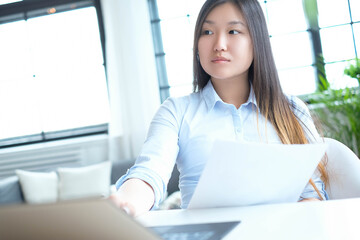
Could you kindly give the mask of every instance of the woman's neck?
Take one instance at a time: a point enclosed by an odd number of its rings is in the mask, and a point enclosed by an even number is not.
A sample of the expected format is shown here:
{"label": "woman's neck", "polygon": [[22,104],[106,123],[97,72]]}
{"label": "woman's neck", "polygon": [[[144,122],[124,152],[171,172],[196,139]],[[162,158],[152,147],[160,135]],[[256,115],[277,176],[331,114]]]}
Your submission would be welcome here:
{"label": "woman's neck", "polygon": [[211,80],[215,90],[221,99],[225,102],[229,104],[233,104],[237,109],[248,100],[250,92],[250,85],[248,80],[246,79],[233,79],[229,80],[217,79],[216,80],[212,78]]}

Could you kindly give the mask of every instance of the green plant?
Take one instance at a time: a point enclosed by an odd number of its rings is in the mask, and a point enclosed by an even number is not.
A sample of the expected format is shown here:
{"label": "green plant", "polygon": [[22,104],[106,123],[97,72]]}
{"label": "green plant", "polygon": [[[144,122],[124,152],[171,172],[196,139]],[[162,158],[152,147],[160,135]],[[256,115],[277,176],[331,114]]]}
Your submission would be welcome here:
{"label": "green plant", "polygon": [[345,67],[344,74],[345,74],[353,78],[356,78],[358,81],[360,87],[360,59],[356,59],[355,62],[355,64],[350,64],[346,69]]}
{"label": "green plant", "polygon": [[[313,94],[309,99],[309,101],[312,105],[316,118],[320,121],[323,131],[324,136],[333,138],[339,140],[350,148],[360,157],[360,61],[357,59],[355,64],[352,64],[344,70],[344,74],[357,79],[359,83],[359,86],[354,88],[332,89],[330,86],[327,90]],[[321,81],[326,81],[327,84],[327,79],[321,79]]]}

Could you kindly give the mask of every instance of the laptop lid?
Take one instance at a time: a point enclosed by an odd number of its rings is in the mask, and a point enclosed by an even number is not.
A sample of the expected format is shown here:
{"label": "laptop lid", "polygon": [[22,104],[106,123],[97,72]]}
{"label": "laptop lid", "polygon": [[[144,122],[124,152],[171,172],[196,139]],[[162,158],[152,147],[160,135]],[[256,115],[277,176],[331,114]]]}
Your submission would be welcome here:
{"label": "laptop lid", "polygon": [[139,240],[156,240],[161,239],[150,230],[146,228],[122,211],[116,208],[109,200],[91,199],[92,200],[71,201],[61,202],[54,204],[28,205],[24,204],[22,205],[0,206],[0,239],[25,240],[40,240],[44,239],[59,240],[69,239],[84,240],[130,239]]}

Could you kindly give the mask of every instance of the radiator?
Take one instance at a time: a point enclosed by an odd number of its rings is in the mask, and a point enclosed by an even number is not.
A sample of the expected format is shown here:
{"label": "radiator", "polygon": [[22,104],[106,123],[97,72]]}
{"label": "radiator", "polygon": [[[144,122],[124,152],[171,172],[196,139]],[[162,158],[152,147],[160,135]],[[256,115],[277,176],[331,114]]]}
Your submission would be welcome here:
{"label": "radiator", "polygon": [[[65,141],[60,143],[43,144],[33,148],[29,147],[21,147],[17,149],[6,150],[0,152],[0,179],[14,175],[16,169],[19,169],[31,171],[52,171],[59,167],[64,167],[81,166],[106,160],[107,146],[107,140],[103,138],[90,138],[82,141],[69,143]],[[96,156],[96,159],[92,159],[88,156]]]}

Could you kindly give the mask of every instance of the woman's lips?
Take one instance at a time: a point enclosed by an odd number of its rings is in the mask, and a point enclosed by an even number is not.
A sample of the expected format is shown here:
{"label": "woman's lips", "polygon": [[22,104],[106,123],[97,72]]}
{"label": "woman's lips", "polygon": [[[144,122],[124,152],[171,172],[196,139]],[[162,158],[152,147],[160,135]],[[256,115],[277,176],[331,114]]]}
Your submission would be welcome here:
{"label": "woman's lips", "polygon": [[226,58],[222,57],[217,57],[211,60],[214,64],[215,63],[230,62],[230,60]]}

